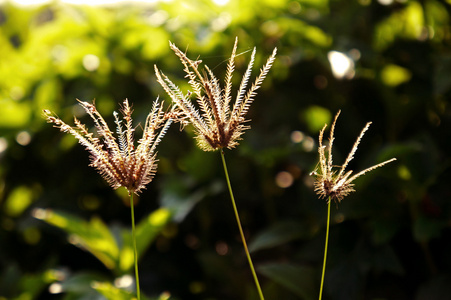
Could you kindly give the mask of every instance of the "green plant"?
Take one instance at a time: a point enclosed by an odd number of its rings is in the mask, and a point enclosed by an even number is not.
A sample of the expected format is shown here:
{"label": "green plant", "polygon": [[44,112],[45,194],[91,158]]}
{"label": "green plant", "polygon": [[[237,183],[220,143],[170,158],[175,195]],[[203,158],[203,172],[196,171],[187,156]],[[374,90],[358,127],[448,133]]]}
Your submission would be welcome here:
{"label": "green plant", "polygon": [[169,78],[160,72],[155,65],[155,70],[158,81],[170,96],[180,115],[181,122],[186,125],[190,123],[195,127],[197,144],[203,151],[211,151],[220,150],[221,157],[232,204],[243,245],[260,299],[264,299],[260,285],[247,245],[233,193],[224,155],[224,148],[232,149],[236,147],[244,131],[251,127],[243,124],[247,121],[245,117],[253,101],[257,90],[261,85],[274,61],[277,49],[275,48],[272,54],[262,68],[251,88],[247,92],[247,87],[255,57],[256,49],[254,48],[246,71],[242,79],[233,108],[229,107],[232,99],[232,77],[235,67],[235,61],[238,39],[236,39],[227,67],[224,90],[220,85],[218,80],[209,67],[205,65],[204,76],[199,72],[198,68],[201,63],[200,59],[195,61],[190,59],[171,42],[170,47],[180,59],[189,80],[189,84],[193,89],[200,111],[194,105],[190,98],[191,92],[185,95]]}
{"label": "green plant", "polygon": [[[136,149],[134,143],[134,129],[131,116],[133,111],[126,98],[122,108],[123,120],[119,120],[118,113],[114,113],[115,122],[117,126],[117,139],[113,134],[106,122],[94,105],[87,102],[78,101],[89,116],[93,119],[99,138],[88,132],[85,125],[75,118],[75,127],[68,125],[49,111],[44,111],[47,121],[64,132],[72,134],[91,154],[91,164],[114,189],[126,187],[130,200],[132,231],[132,239],[137,298],[141,298],[140,293],[138,263],[138,253],[136,241],[136,234],[134,210],[133,194],[139,194],[153,178],[156,172],[157,165],[156,154],[156,148],[165,134],[173,120],[163,111],[163,103],[155,101],[152,109],[147,117],[142,137],[138,142]],[[126,121],[123,128],[122,121]]]}
{"label": "green plant", "polygon": [[337,167],[333,165],[332,149],[334,138],[334,131],[336,122],[340,112],[339,110],[335,117],[331,127],[328,147],[327,148],[327,158],[325,152],[326,146],[323,145],[323,135],[327,125],[326,123],[321,130],[319,136],[319,144],[318,148],[319,156],[319,174],[316,170],[310,174],[316,177],[314,182],[315,192],[322,198],[328,197],[328,206],[326,234],[321,282],[319,297],[320,300],[322,299],[327,256],[330,221],[330,212],[331,200],[334,200],[337,204],[342,201],[345,196],[354,191],[352,182],[359,177],[370,171],[396,160],[396,158],[393,158],[368,168],[352,176],[353,171],[349,170],[345,174],[345,170],[349,163],[353,158],[362,137],[369,127],[372,122],[368,122],[361,132],[348,155],[343,165],[338,167],[339,169],[338,173],[332,168]]}

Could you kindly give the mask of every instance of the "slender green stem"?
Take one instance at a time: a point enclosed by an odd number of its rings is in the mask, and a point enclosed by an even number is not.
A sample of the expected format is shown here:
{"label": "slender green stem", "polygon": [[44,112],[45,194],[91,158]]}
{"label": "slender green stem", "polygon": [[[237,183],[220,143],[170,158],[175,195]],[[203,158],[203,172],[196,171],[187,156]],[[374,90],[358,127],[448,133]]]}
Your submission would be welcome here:
{"label": "slender green stem", "polygon": [[223,150],[221,149],[220,151],[223,165],[227,183],[235,215],[240,234],[244,248],[250,267],[258,292],[259,295],[261,300],[264,300],[264,298],[258,279],[257,275],[254,268],[253,264],[247,245],[243,230],[242,228],[240,219],[236,205],[229,177]]}
{"label": "slender green stem", "polygon": [[139,281],[138,262],[138,258],[136,242],[135,221],[134,214],[134,210],[133,193],[129,192],[130,200],[132,229],[132,238],[134,253],[134,257],[135,275],[136,285],[137,299],[140,300],[140,290]]}
{"label": "slender green stem", "polygon": [[325,245],[324,256],[322,272],[321,283],[320,289],[319,300],[323,299],[322,298],[322,295],[324,283],[324,279],[326,266],[327,253],[328,247],[329,231],[330,223],[330,211],[331,203],[331,199],[329,196],[328,206],[327,223],[326,234]]}

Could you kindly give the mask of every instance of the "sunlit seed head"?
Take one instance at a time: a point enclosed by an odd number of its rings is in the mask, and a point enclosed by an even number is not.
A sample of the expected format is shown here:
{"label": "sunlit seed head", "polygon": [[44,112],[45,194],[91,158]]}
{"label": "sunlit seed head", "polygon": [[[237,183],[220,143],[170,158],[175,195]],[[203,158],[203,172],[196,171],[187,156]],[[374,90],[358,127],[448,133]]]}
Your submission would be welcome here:
{"label": "sunlit seed head", "polygon": [[324,134],[327,124],[320,130],[319,137],[319,145],[318,150],[319,156],[319,160],[316,170],[310,173],[311,176],[315,177],[314,188],[315,191],[320,198],[328,198],[328,203],[332,199],[337,203],[341,202],[343,198],[355,191],[353,181],[359,177],[373,170],[383,166],[391,162],[396,160],[396,157],[370,167],[353,175],[353,170],[346,170],[348,165],[354,157],[361,140],[364,134],[368,129],[371,123],[370,121],[365,125],[344,162],[340,167],[333,164],[332,149],[334,138],[335,140],[334,133],[335,125],[340,112],[340,110],[335,117],[330,130],[329,142],[326,147],[323,142]]}
{"label": "sunlit seed head", "polygon": [[[275,48],[253,83],[248,87],[256,52],[255,47],[251,55],[251,59],[241,81],[235,101],[232,105],[232,78],[235,68],[235,59],[237,55],[237,46],[238,40],[236,38],[231,57],[228,62],[224,88],[220,86],[220,81],[206,64],[203,71],[198,70],[202,61],[198,59],[194,60],[189,59],[184,52],[170,42],[170,47],[180,59],[187,74],[191,88],[191,92],[184,92],[154,65],[157,80],[172,99],[179,112],[179,121],[185,126],[185,122],[190,122],[195,129],[197,145],[204,151],[214,151],[225,148],[232,149],[238,145],[245,130],[251,128],[246,123],[245,117],[256,95],[256,91],[261,85],[274,62],[277,49]],[[197,108],[189,96],[193,94],[197,99]]]}

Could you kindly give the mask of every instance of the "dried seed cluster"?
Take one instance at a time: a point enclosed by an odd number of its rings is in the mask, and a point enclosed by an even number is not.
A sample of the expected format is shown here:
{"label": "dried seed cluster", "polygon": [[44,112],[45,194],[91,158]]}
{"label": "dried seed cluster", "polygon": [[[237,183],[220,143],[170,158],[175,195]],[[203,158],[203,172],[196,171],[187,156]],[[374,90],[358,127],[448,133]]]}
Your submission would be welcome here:
{"label": "dried seed cluster", "polygon": [[[195,129],[198,146],[205,151],[214,151],[223,148],[231,149],[237,146],[243,132],[251,127],[243,124],[248,120],[244,119],[256,94],[256,90],[260,87],[275,59],[277,49],[275,48],[272,54],[260,71],[259,75],[247,91],[248,83],[255,58],[256,49],[254,48],[246,71],[241,81],[233,108],[230,104],[232,99],[232,77],[235,67],[234,63],[236,55],[237,43],[236,39],[231,56],[228,62],[224,89],[221,88],[219,81],[207,65],[202,76],[199,70],[200,60],[191,60],[171,42],[170,47],[181,60],[193,91],[185,94],[165,75],[155,66],[155,71],[159,82],[172,99],[181,114],[181,120],[184,124],[191,123]],[[193,92],[196,97],[198,109],[190,98]]]}
{"label": "dried seed cluster", "polygon": [[326,128],[327,124],[321,129],[319,136],[319,146],[318,150],[319,154],[319,172],[313,171],[311,175],[315,176],[315,184],[314,182],[315,191],[319,196],[321,198],[329,197],[336,202],[341,202],[342,199],[350,193],[354,191],[354,185],[352,182],[359,177],[370,171],[371,171],[397,159],[393,158],[368,168],[352,176],[353,171],[352,170],[345,172],[345,170],[349,163],[353,158],[361,139],[370,126],[371,122],[368,122],[361,132],[359,136],[354,144],[343,165],[339,167],[338,172],[332,168],[336,167],[332,165],[332,149],[334,138],[334,131],[336,122],[340,112],[339,110],[331,126],[328,149],[327,148],[328,155],[326,159],[326,148],[323,144],[323,135]]}
{"label": "dried seed cluster", "polygon": [[132,109],[126,98],[121,108],[122,120],[118,117],[118,113],[114,111],[114,116],[117,127],[117,138],[109,128],[105,120],[97,110],[95,104],[78,100],[88,115],[93,119],[97,133],[96,137],[76,118],[74,118],[75,127],[68,125],[49,111],[44,109],[44,114],[48,122],[53,124],[63,132],[71,133],[91,154],[91,161],[90,166],[94,167],[113,188],[124,187],[131,193],[139,194],[153,178],[157,169],[156,148],[165,134],[172,121],[168,113],[163,112],[163,104],[155,100],[151,111],[147,117],[142,138],[138,141],[138,145],[135,149],[134,140],[134,128],[132,124]]}

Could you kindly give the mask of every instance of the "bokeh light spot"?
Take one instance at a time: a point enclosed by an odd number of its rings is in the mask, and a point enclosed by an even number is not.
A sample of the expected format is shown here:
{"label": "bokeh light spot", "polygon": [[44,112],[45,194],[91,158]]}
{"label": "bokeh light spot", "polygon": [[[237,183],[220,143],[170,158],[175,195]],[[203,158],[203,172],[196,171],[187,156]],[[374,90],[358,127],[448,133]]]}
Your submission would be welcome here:
{"label": "bokeh light spot", "polygon": [[229,1],[230,0],[213,0],[213,4],[214,3],[219,6],[223,6],[227,4]]}
{"label": "bokeh light spot", "polygon": [[86,70],[91,72],[97,70],[100,65],[100,60],[96,55],[90,54],[88,54],[83,57],[83,66]]}
{"label": "bokeh light spot", "polygon": [[7,142],[6,138],[0,137],[0,154],[5,151],[6,151],[6,150],[8,146],[8,142]]}
{"label": "bokeh light spot", "polygon": [[31,141],[31,135],[26,131],[22,131],[17,134],[16,139],[17,143],[23,146],[24,146],[28,145]]}
{"label": "bokeh light spot", "polygon": [[291,141],[294,143],[299,143],[303,141],[305,136],[303,132],[299,131],[293,131],[291,134]]}
{"label": "bokeh light spot", "polygon": [[355,73],[354,68],[354,62],[350,57],[343,53],[336,51],[330,51],[327,56],[331,66],[332,74],[338,79],[346,78],[350,79],[353,78]]}
{"label": "bokeh light spot", "polygon": [[291,186],[293,184],[294,180],[294,179],[291,173],[284,171],[280,171],[276,176],[275,181],[277,185],[278,186],[282,188],[287,188]]}
{"label": "bokeh light spot", "polygon": [[227,254],[229,250],[229,246],[224,242],[222,241],[220,241],[216,243],[215,248],[216,252],[220,255],[223,256]]}
{"label": "bokeh light spot", "polygon": [[127,274],[125,275],[124,275],[115,279],[114,282],[114,286],[118,288],[123,288],[125,289],[130,288],[132,287],[134,283],[134,279],[133,276]]}
{"label": "bokeh light spot", "polygon": [[49,287],[48,289],[50,294],[58,294],[63,292],[63,288],[62,284],[58,283],[52,283]]}

